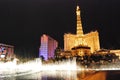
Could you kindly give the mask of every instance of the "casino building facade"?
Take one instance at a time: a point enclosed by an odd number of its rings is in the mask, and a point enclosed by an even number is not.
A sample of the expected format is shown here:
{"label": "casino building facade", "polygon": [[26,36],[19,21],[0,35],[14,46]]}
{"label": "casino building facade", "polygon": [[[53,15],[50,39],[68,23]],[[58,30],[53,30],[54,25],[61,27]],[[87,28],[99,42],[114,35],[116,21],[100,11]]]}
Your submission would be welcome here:
{"label": "casino building facade", "polygon": [[94,52],[100,50],[100,48],[99,35],[98,31],[93,31],[89,33],[85,34],[83,32],[81,19],[80,14],[80,9],[78,5],[76,8],[77,23],[76,32],[76,34],[69,33],[65,33],[64,36],[64,51],[72,51],[73,53],[71,54],[76,55],[81,55],[81,56],[85,54],[83,53],[89,54]]}

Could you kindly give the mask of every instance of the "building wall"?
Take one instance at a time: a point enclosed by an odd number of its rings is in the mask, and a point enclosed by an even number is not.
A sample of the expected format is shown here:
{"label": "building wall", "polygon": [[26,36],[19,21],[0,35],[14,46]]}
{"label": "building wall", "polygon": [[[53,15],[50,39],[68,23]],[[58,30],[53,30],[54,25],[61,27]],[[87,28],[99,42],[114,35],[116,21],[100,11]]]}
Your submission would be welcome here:
{"label": "building wall", "polygon": [[9,59],[14,58],[14,46],[10,45],[8,45],[0,43],[0,57],[1,59],[1,55],[5,55],[6,59]]}
{"label": "building wall", "polygon": [[93,31],[95,32],[91,32],[87,34],[86,33],[84,38],[87,44],[91,49],[91,53],[95,52],[96,51],[100,50],[100,44],[99,39],[99,35],[97,31]]}
{"label": "building wall", "polygon": [[68,33],[69,34],[65,34],[64,37],[64,50],[66,51],[69,50],[67,51],[71,50],[71,47],[72,49],[75,45],[76,35]]}
{"label": "building wall", "polygon": [[14,55],[14,47],[8,47],[7,50],[7,58],[12,58]]}
{"label": "building wall", "polygon": [[49,36],[44,34],[43,35],[41,38],[41,45],[39,51],[39,57],[42,56],[43,56],[45,60],[48,60],[50,58],[54,58],[54,51],[57,47],[58,46],[58,42]]}
{"label": "building wall", "polygon": [[39,57],[42,56],[43,56],[46,61],[48,54],[47,55],[48,52],[48,37],[46,35],[42,35],[44,36],[41,36],[41,45],[39,51]]}
{"label": "building wall", "polygon": [[58,45],[58,42],[52,38],[50,36],[48,39],[48,58],[54,58],[54,52]]}
{"label": "building wall", "polygon": [[92,49],[90,50],[92,54],[94,51],[100,50],[100,46],[99,42],[100,44],[99,39],[99,35],[97,31],[94,32],[91,32],[87,34],[83,34],[85,35],[81,36],[81,38],[79,37],[78,39],[77,35],[72,34],[68,33],[70,34],[65,34],[64,37],[64,50],[66,51],[67,50],[71,50],[72,48],[81,44],[82,45],[86,45],[90,47]]}

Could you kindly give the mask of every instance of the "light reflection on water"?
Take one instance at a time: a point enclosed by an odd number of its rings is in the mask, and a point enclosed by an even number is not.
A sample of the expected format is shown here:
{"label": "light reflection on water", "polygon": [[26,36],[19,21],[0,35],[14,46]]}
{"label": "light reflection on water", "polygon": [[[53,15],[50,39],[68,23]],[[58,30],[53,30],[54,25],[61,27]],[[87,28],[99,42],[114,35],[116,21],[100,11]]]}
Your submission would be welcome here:
{"label": "light reflection on water", "polygon": [[[76,71],[74,70],[70,71],[66,70],[68,71],[43,71],[31,74],[29,74],[18,76],[14,76],[8,77],[0,78],[0,80],[85,80],[83,79],[88,80],[92,79],[88,79],[85,79],[86,74],[85,73],[84,71]],[[98,77],[99,79],[96,80],[98,80],[100,80],[100,78],[99,77],[101,77],[101,75]],[[94,79],[91,80],[94,80],[95,80],[97,79],[96,78]]]}
{"label": "light reflection on water", "polygon": [[[13,61],[14,62],[5,62],[7,63],[0,62],[0,79],[11,79],[12,77],[12,80],[15,79],[20,79],[18,78],[27,79],[37,79],[37,78],[41,80],[41,78],[44,78],[46,76],[53,76],[51,77],[57,76],[55,77],[63,76],[63,78],[69,78],[69,76],[72,76],[74,78],[73,76],[75,75],[73,75],[74,73],[75,72],[70,70],[75,70],[77,69],[76,62],[75,60],[69,61],[71,60],[67,61],[56,63],[42,64],[40,59],[37,59],[35,60],[24,63],[19,64],[15,64],[17,63]],[[64,71],[64,75],[63,73]]]}
{"label": "light reflection on water", "polygon": [[30,79],[43,80],[76,80],[77,76],[77,75],[76,71],[44,71],[40,72],[32,74],[27,75],[20,77],[22,76],[17,76],[16,79],[26,79],[24,80]]}
{"label": "light reflection on water", "polygon": [[[76,60],[75,59],[71,61],[70,60],[62,62],[56,63],[47,64],[43,64],[42,65],[41,60],[37,59],[39,60],[32,61],[25,63],[24,63],[17,65],[16,63],[12,62],[4,63],[0,63],[0,80],[28,80],[30,79],[35,80],[83,80],[87,75],[88,74],[92,74],[97,71],[104,70],[120,69],[120,68],[118,65],[115,69],[115,66],[110,66],[108,69],[108,66],[103,65],[98,69],[93,68],[89,69],[84,67],[80,65],[79,66],[76,64]],[[102,72],[103,76],[104,74]],[[101,74],[97,74],[100,75],[101,75]]]}
{"label": "light reflection on water", "polygon": [[0,80],[4,79],[5,80],[19,80],[24,79],[24,80],[28,79],[45,80],[76,80],[77,78],[77,74],[78,70],[80,73],[82,69],[82,67],[76,65],[76,59],[73,59],[71,62],[70,60],[61,62],[54,63],[44,64],[41,63],[41,60],[37,59],[36,60],[27,62],[28,63],[24,63],[17,65],[15,61],[15,64],[14,62],[0,63]]}

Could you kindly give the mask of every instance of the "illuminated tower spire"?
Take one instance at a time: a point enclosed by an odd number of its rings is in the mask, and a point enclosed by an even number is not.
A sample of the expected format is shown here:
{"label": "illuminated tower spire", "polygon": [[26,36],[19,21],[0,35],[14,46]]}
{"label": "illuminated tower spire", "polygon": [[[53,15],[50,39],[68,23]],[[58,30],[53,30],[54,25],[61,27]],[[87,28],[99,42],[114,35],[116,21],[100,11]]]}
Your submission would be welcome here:
{"label": "illuminated tower spire", "polygon": [[77,31],[76,32],[78,36],[82,36],[83,35],[83,31],[82,26],[80,14],[80,9],[78,5],[76,8],[77,21]]}

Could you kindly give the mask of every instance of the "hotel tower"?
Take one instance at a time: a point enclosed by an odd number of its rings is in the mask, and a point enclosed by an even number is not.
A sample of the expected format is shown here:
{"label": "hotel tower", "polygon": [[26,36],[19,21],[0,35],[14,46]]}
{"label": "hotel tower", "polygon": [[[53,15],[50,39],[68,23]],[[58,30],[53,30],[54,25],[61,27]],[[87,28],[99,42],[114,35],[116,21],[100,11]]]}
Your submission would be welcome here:
{"label": "hotel tower", "polygon": [[54,52],[55,50],[58,46],[58,42],[56,40],[49,36],[45,34],[44,33],[41,37],[41,45],[39,49],[39,57],[43,56],[45,60],[48,60],[50,58],[54,58]]}

